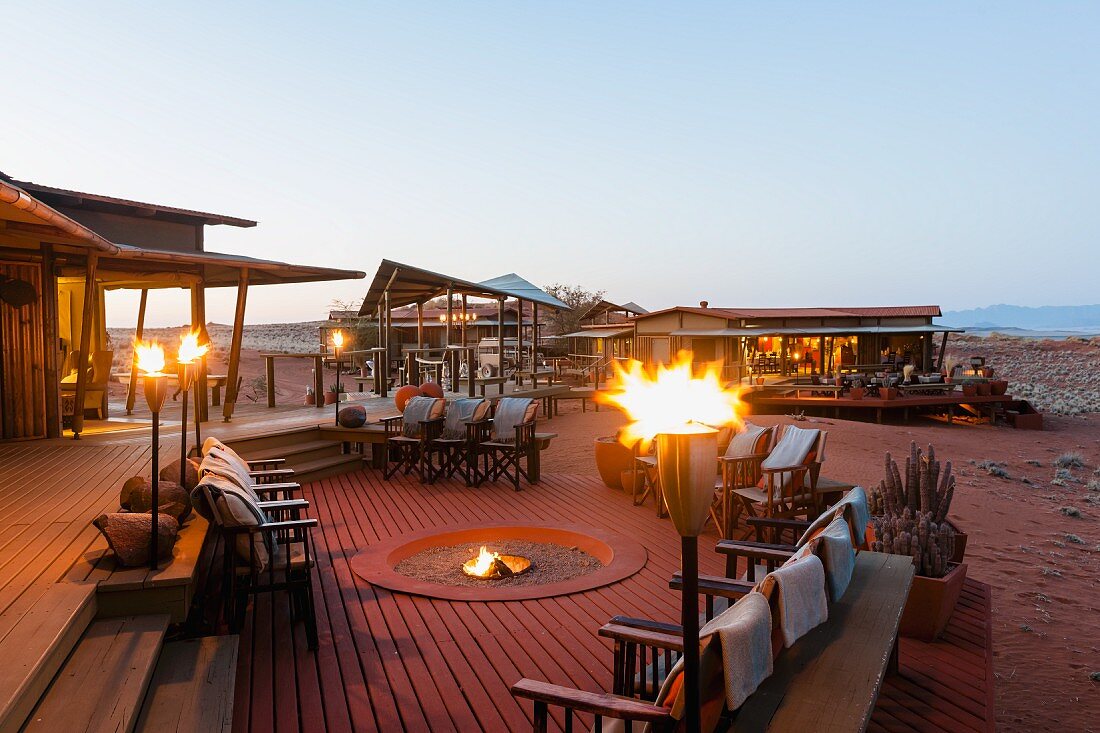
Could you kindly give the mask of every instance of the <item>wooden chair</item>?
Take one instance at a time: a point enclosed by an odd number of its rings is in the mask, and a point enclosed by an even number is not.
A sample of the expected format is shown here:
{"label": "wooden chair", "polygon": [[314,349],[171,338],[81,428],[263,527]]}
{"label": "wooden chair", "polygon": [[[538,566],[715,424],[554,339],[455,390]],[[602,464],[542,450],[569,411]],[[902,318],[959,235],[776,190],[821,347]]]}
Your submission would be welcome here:
{"label": "wooden chair", "polygon": [[242,626],[249,595],[286,590],[290,596],[292,621],[304,620],[309,649],[317,649],[317,631],[312,581],[312,569],[315,563],[310,532],[318,524],[317,519],[302,517],[309,504],[302,500],[255,502],[244,492],[213,481],[199,483],[202,495],[214,525],[225,540],[223,547],[223,594],[228,622],[232,632],[236,634]]}
{"label": "wooden chair", "polygon": [[[539,404],[535,399],[505,397],[496,403],[494,419],[471,424],[469,429],[475,432],[471,437],[477,441],[477,451],[483,461],[483,467],[476,484],[486,480],[495,481],[504,476],[510,479],[516,492],[521,490],[521,479],[536,484],[537,479],[530,470],[532,461],[531,453],[538,450],[535,440],[536,421]],[[513,424],[502,424],[499,419],[502,411],[517,410],[523,408],[523,417]]]}
{"label": "wooden chair", "polygon": [[[480,432],[475,425],[485,420],[491,404],[485,399],[465,398],[472,403],[477,403],[468,421],[462,423],[458,412],[457,400],[451,403],[445,416],[442,429],[439,436],[431,440],[427,447],[427,470],[432,473],[432,480],[441,476],[453,477],[455,473],[461,473],[467,486],[472,486],[479,481],[480,474],[478,467],[478,452]],[[433,456],[438,456],[438,465],[434,465]]]}
{"label": "wooden chair", "polygon": [[[243,487],[247,481],[249,489],[263,499],[293,499],[301,488],[299,483],[286,480],[294,478],[294,470],[285,466],[286,458],[270,458],[251,460],[245,459],[215,437],[208,437],[201,448],[200,475],[207,472],[214,473],[234,481]],[[213,451],[214,457],[207,461]]]}
{"label": "wooden chair", "polygon": [[757,440],[752,454],[737,456],[719,455],[720,479],[716,488],[714,501],[711,508],[711,517],[722,538],[732,538],[739,518],[743,510],[742,503],[733,501],[734,492],[740,489],[756,487],[762,479],[761,465],[771,452],[775,444],[777,430],[775,426],[768,426]]}
{"label": "wooden chair", "polygon": [[[84,405],[75,409],[83,409],[85,413],[92,411],[96,419],[107,419],[107,393],[114,353],[108,350],[92,351],[92,356],[84,366],[88,371]],[[69,368],[67,375],[61,380],[61,393],[75,393],[77,387],[78,371],[82,366],[81,351],[75,350],[70,353],[66,363]]]}
{"label": "wooden chair", "polygon": [[[756,485],[732,490],[732,494],[738,498],[742,510],[750,517],[794,517],[820,514],[820,508],[816,485],[825,456],[827,432],[819,429],[816,439],[801,462],[786,466],[768,465],[768,459],[762,461],[759,470],[761,474]],[[769,454],[768,458],[775,456],[784,441],[795,435],[796,426],[786,426]]]}
{"label": "wooden chair", "polygon": [[[405,414],[381,419],[386,435],[387,461],[383,471],[385,479],[389,479],[400,469],[406,475],[415,470],[421,483],[430,483],[435,479],[430,464],[430,444],[442,435],[444,399],[425,397],[414,397],[406,404]],[[411,422],[414,416],[427,418]]]}

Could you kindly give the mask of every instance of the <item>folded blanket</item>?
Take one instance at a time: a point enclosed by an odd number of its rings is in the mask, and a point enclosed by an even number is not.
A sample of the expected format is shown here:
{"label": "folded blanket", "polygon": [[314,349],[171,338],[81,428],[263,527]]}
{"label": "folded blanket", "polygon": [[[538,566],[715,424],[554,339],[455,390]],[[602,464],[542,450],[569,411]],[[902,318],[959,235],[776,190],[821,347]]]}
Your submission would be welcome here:
{"label": "folded blanket", "polygon": [[[758,593],[750,593],[700,629],[700,678],[702,731],[714,731],[724,709],[737,710],[772,672],[773,659],[771,643],[771,611],[767,600]],[[684,662],[681,657],[666,677],[655,703],[669,707],[672,717],[678,720],[683,718],[685,702],[682,681]]]}
{"label": "folded blanket", "polygon": [[808,554],[806,556],[786,564],[769,574],[760,584],[760,592],[772,601],[785,648],[789,647],[811,630],[828,619],[828,604],[825,593],[825,571],[821,560],[816,555]]}
{"label": "folded blanket", "polygon": [[[762,463],[762,468],[785,468],[803,465],[818,439],[821,432],[817,429],[805,429],[794,426],[787,426],[780,440],[771,453]],[[788,473],[782,473],[779,488],[785,488],[790,485],[792,474]]]}
{"label": "folded blanket", "polygon": [[428,421],[437,398],[418,396],[409,400],[406,404],[403,414],[402,432],[403,436],[411,438],[420,438],[421,422]]}
{"label": "folded blanket", "polygon": [[850,582],[855,566],[855,552],[852,546],[851,529],[843,516],[838,516],[815,538],[809,542],[824,565],[830,600],[837,602],[842,598]]}
{"label": "folded blanket", "polygon": [[452,401],[449,405],[445,417],[442,438],[449,440],[460,440],[466,438],[466,424],[472,420],[475,413],[484,400],[479,398],[460,398]]}
{"label": "folded blanket", "polygon": [[742,430],[733,436],[724,455],[728,458],[745,458],[755,454],[757,445],[761,437],[768,429],[749,422],[745,422]]}
{"label": "folded blanket", "polygon": [[491,437],[494,441],[505,442],[515,442],[515,428],[522,423],[532,400],[528,398],[502,398],[498,403],[494,414]]}
{"label": "folded blanket", "polygon": [[240,463],[222,449],[213,445],[200,464],[200,476],[212,473],[234,482],[241,488],[253,494],[252,487],[253,481],[246,465],[242,467]]}
{"label": "folded blanket", "polygon": [[864,489],[859,486],[855,486],[842,499],[837,506],[843,505],[849,508],[846,518],[850,526],[854,547],[862,547],[866,540],[866,532],[870,519],[870,513],[867,495]]}

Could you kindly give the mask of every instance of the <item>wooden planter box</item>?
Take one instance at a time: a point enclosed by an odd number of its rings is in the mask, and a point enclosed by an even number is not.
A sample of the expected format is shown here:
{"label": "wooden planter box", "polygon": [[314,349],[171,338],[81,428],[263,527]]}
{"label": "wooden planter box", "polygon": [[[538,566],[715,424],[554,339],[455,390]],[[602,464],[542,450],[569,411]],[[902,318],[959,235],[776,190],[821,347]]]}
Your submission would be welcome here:
{"label": "wooden planter box", "polygon": [[964,562],[966,549],[968,540],[968,535],[959,529],[957,525],[949,519],[945,522],[955,530],[955,537],[954,554],[950,562],[962,564]]}
{"label": "wooden planter box", "polygon": [[900,635],[928,642],[934,641],[941,635],[953,613],[966,578],[967,564],[952,564],[952,569],[942,578],[914,577],[900,623]]}

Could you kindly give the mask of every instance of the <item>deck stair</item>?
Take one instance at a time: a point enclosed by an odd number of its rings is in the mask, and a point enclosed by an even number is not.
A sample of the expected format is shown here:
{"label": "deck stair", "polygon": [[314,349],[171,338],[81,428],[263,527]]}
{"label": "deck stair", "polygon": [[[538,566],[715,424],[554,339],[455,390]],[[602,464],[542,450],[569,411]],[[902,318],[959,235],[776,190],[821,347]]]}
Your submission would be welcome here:
{"label": "deck stair", "polygon": [[362,454],[344,453],[341,441],[323,438],[320,427],[310,427],[285,430],[249,437],[235,438],[225,442],[249,461],[276,458],[286,458],[285,467],[295,469],[294,480],[301,483],[318,480],[359,470],[362,466]]}

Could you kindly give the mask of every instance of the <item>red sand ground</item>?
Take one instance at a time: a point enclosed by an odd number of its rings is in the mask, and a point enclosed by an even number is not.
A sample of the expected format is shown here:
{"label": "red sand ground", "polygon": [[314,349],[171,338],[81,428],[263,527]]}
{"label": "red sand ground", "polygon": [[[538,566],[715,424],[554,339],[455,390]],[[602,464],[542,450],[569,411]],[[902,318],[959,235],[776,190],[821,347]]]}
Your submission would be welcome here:
{"label": "red sand ground", "polygon": [[[1086,487],[1100,463],[1100,415],[1076,417],[1047,417],[1047,431],[1035,432],[983,425],[946,425],[928,420],[906,425],[879,425],[839,420],[816,420],[816,425],[830,432],[824,475],[851,480],[869,487],[881,480],[886,450],[903,462],[911,440],[923,446],[933,442],[940,460],[952,460],[959,478],[951,515],[969,535],[967,554],[968,575],[993,586],[997,728],[1007,731],[1083,731],[1100,729],[1095,717],[1100,708],[1100,683],[1090,680],[1089,674],[1100,669],[1100,484],[1095,491]],[[560,434],[543,458],[545,471],[595,473],[592,439],[613,433],[625,418],[609,408],[583,414],[573,405],[563,415],[539,426]],[[1076,481],[1061,487],[1051,485],[1055,470],[1051,463],[1060,453],[1080,452],[1088,467],[1072,471]],[[970,462],[1001,461],[1011,478],[997,478]],[[749,418],[765,425],[786,421],[781,416]],[[1061,507],[1077,507],[1080,519],[1061,514]],[[1069,534],[1081,539],[1081,545],[1066,539]],[[653,511],[651,502],[635,511]],[[1040,468],[1026,463],[1028,459],[1042,462]],[[1022,483],[1025,476],[1035,484]]]}

